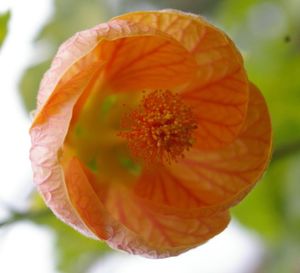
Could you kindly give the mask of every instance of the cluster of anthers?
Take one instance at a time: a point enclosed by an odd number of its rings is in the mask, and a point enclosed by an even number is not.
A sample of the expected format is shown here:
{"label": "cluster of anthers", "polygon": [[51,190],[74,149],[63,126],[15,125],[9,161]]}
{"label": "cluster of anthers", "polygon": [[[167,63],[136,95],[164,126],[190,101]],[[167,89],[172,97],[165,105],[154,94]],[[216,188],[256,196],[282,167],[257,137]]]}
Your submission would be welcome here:
{"label": "cluster of anthers", "polygon": [[175,94],[168,90],[157,90],[148,94],[144,93],[144,95],[139,106],[124,117],[121,123],[122,131],[118,134],[127,140],[128,146],[133,156],[146,162],[157,163],[168,162],[166,163],[176,162],[180,158],[184,157],[184,152],[190,149],[194,142],[193,133],[197,127],[197,123],[190,107],[184,104],[178,94]]}

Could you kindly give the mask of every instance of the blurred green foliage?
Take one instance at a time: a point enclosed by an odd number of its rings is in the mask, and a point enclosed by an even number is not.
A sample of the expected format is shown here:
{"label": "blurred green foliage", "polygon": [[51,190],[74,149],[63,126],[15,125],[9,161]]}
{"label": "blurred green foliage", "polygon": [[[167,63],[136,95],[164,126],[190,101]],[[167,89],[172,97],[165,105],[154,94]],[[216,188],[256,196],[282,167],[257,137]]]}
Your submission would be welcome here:
{"label": "blurred green foliage", "polygon": [[270,166],[263,178],[245,200],[238,206],[233,209],[234,214],[241,223],[259,233],[265,240],[268,253],[265,261],[259,272],[273,273],[286,272],[299,273],[300,269],[299,259],[300,251],[300,206],[299,202],[300,182],[300,162],[299,158],[300,144],[300,28],[299,14],[294,11],[300,9],[300,1],[286,1],[282,0],[266,1],[254,0],[238,1],[228,0],[222,2],[216,13],[220,26],[226,30],[238,44],[244,55],[246,68],[248,72],[250,80],[257,84],[264,94],[268,104],[272,119],[274,148],[276,152],[276,161],[271,161]]}
{"label": "blurred green foliage", "polygon": [[46,60],[32,66],[27,69],[20,83],[20,90],[23,100],[24,105],[27,111],[29,112],[35,109],[36,105],[36,99],[40,81],[41,80],[43,75],[49,67],[50,65],[50,60]]}
{"label": "blurred green foliage", "polygon": [[36,221],[37,224],[45,226],[50,229],[54,231],[55,239],[55,250],[56,248],[55,256],[57,268],[60,272],[73,273],[81,273],[85,272],[97,261],[106,254],[113,252],[104,242],[100,242],[93,239],[88,238],[84,236],[59,220],[53,216],[50,211],[48,217],[44,217]]}
{"label": "blurred green foliage", "polygon": [[36,44],[42,44],[47,46],[47,52],[42,60],[38,63],[28,68],[20,82],[20,90],[25,107],[28,112],[34,110],[36,106],[36,98],[39,85],[42,76],[49,67],[52,59],[60,44],[75,33],[81,30],[91,27],[104,21],[110,17],[105,0],[89,0],[85,1],[77,0],[63,0],[65,1],[55,0],[54,3],[55,7],[55,11],[50,21],[46,24],[36,38]]}
{"label": "blurred green foliage", "polygon": [[0,14],[0,49],[2,45],[7,34],[8,30],[8,24],[10,17],[10,12],[8,11],[2,14]]}
{"label": "blurred green foliage", "polygon": [[87,238],[55,217],[51,211],[47,208],[39,194],[34,193],[31,198],[31,213],[36,216],[29,218],[36,224],[46,227],[52,231],[55,237],[55,259],[57,268],[59,272],[68,273],[84,273],[100,258],[109,253],[112,253],[112,249],[107,246],[104,242],[100,242],[93,239]]}
{"label": "blurred green foliage", "polygon": [[[115,0],[111,1],[99,0],[82,1],[78,0],[56,0],[54,14],[37,38],[37,42],[47,43],[48,55],[35,66],[28,68],[21,81],[20,85],[25,107],[29,111],[35,109],[35,100],[39,82],[43,74],[49,66],[51,59],[60,43],[77,31],[90,27],[104,21],[110,17],[129,10],[165,8],[177,8],[187,11],[198,13],[211,19],[231,36],[243,53],[249,77],[262,91],[269,105],[274,131],[274,151],[281,151],[276,154],[276,161],[270,163],[270,167],[262,179],[255,188],[241,204],[233,209],[233,214],[242,224],[258,233],[264,239],[268,252],[258,272],[265,273],[300,273],[299,255],[300,251],[300,154],[300,36],[300,0],[245,0],[241,1],[231,0],[216,1],[208,0],[197,1],[163,0],[158,1],[154,0],[143,1],[137,0]],[[102,244],[83,237],[53,217],[49,216],[36,223],[45,225],[54,230],[57,237],[57,256],[58,268],[63,272],[84,272],[97,259],[108,251]],[[294,146],[288,147],[291,142]]]}
{"label": "blurred green foliage", "polygon": [[216,4],[220,1],[216,0],[203,0],[199,1],[191,0],[160,0],[161,1],[153,0],[144,1],[138,0],[112,0],[107,2],[110,11],[112,15],[116,15],[121,13],[133,11],[137,10],[170,9],[179,9],[179,10],[201,14],[209,14],[216,6]]}

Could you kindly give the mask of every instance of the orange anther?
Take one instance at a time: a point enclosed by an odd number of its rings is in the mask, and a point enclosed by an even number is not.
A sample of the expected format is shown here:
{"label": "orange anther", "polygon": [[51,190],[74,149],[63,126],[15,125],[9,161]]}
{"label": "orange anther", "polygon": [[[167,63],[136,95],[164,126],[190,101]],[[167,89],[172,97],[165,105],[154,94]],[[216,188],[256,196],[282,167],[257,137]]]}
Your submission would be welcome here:
{"label": "orange anther", "polygon": [[118,134],[126,139],[129,147],[134,156],[147,162],[168,162],[175,161],[184,156],[184,152],[192,146],[193,140],[193,132],[197,127],[196,121],[191,109],[182,102],[179,95],[175,94],[168,90],[164,91],[154,91],[144,96],[139,106],[129,114],[125,116],[120,127],[124,130]]}

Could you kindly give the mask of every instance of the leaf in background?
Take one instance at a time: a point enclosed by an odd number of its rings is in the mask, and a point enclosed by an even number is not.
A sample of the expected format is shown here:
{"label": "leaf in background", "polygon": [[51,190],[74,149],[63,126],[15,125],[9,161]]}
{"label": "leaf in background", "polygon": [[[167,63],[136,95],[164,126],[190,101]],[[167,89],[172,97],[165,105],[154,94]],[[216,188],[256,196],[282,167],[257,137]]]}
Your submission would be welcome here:
{"label": "leaf in background", "polygon": [[56,233],[56,256],[57,268],[61,271],[65,273],[82,273],[87,271],[94,263],[102,258],[107,254],[113,251],[103,242],[97,241],[86,237],[80,234],[54,217],[53,216],[52,220],[45,224],[50,224]]}
{"label": "leaf in background", "polygon": [[20,90],[26,110],[29,112],[36,108],[36,100],[37,94],[39,87],[39,83],[42,78],[43,75],[49,67],[50,65],[50,60],[43,62],[36,65],[28,68],[23,75],[23,76],[20,82]]}
{"label": "leaf in background", "polygon": [[300,163],[300,155],[293,157],[293,160],[288,167],[286,181],[286,185],[284,193],[285,198],[286,202],[285,207],[286,222],[288,223],[288,227],[287,233],[292,236],[292,240],[298,243],[299,249],[300,247],[300,202],[299,194],[300,192],[300,167],[299,169]]}
{"label": "leaf in background", "polygon": [[263,2],[260,0],[245,0],[241,1],[231,0],[224,0],[226,1],[221,1],[216,10],[216,15],[222,23],[223,26],[223,24],[228,27],[232,27],[235,28],[238,24],[244,20],[247,14],[253,6],[259,2]]}
{"label": "leaf in background", "polygon": [[262,235],[267,243],[265,247],[267,251],[266,256],[258,272],[269,273],[274,273],[289,272],[296,273],[300,272],[300,264],[299,260],[300,246],[300,201],[299,197],[300,187],[299,179],[300,175],[300,156],[298,155],[289,158],[278,160],[271,165],[264,178],[249,195],[244,201],[233,209],[234,214],[242,224]]}
{"label": "leaf in background", "polygon": [[269,167],[264,177],[255,187],[245,200],[239,204],[239,205],[232,209],[233,214],[242,224],[259,233],[263,236],[265,240],[272,244],[280,241],[283,229],[285,224],[283,219],[284,215],[283,207],[282,190],[283,186],[282,181],[285,181],[286,171],[290,160],[286,160],[285,162],[280,162],[280,164],[275,164]]}
{"label": "leaf in background", "polygon": [[[45,226],[54,232],[55,238],[55,256],[56,266],[59,271],[65,273],[82,273],[87,272],[90,267],[96,262],[113,252],[104,242],[98,241],[85,237],[56,218],[49,209],[49,213],[45,214],[41,217],[33,218],[32,221],[39,225]],[[37,193],[33,195],[31,210],[36,211],[42,211],[46,208],[42,199]]]}
{"label": "leaf in background", "polygon": [[51,19],[40,32],[37,38],[37,41],[42,41],[46,42],[50,46],[52,50],[52,54],[56,51],[58,46],[67,39],[73,35],[77,32],[92,27],[105,21],[110,18],[110,14],[107,10],[105,0],[91,0],[82,2],[82,0],[65,0],[63,1],[57,0],[54,1],[55,8],[55,12]]}
{"label": "leaf in background", "polygon": [[183,1],[181,0],[159,0],[161,1],[153,0],[144,1],[138,0],[121,0],[109,1],[107,0],[107,4],[109,5],[113,15],[118,15],[122,13],[138,10],[168,9],[172,8],[173,9],[178,9],[184,11],[201,14],[202,16],[207,15],[216,7],[219,1],[217,0],[200,0],[202,1],[188,0]]}
{"label": "leaf in background", "polygon": [[38,64],[30,67],[25,72],[20,82],[20,91],[25,108],[29,112],[35,109],[36,105],[36,97],[38,90],[39,84],[45,71],[48,69],[51,61],[60,44],[77,32],[84,29],[89,28],[106,20],[111,15],[105,10],[105,0],[91,0],[83,2],[80,0],[66,0],[62,1],[56,0],[54,4],[55,6],[55,13],[53,14],[52,19],[48,22],[37,36],[36,43],[36,47],[40,43],[42,43],[44,48],[48,48],[48,51],[41,60],[37,60]]}
{"label": "leaf in background", "polygon": [[0,49],[2,45],[7,34],[8,30],[8,22],[10,18],[10,13],[8,10],[6,13],[2,14],[0,14]]}

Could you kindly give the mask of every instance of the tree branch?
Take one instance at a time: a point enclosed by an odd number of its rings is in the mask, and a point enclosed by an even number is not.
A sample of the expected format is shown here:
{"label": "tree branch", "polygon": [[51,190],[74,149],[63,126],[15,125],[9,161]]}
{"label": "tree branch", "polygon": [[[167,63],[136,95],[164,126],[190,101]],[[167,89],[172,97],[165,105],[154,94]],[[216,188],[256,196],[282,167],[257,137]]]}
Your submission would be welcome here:
{"label": "tree branch", "polygon": [[20,221],[27,220],[31,220],[31,221],[45,217],[50,215],[50,210],[48,209],[41,209],[43,210],[35,211],[20,212],[14,211],[12,212],[10,217],[9,218],[5,220],[0,222],[0,228],[8,225],[13,224]]}
{"label": "tree branch", "polygon": [[300,152],[300,140],[299,140],[283,145],[280,147],[274,150],[271,163],[276,162],[281,159],[285,158],[291,155],[296,154]]}

